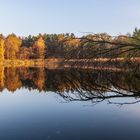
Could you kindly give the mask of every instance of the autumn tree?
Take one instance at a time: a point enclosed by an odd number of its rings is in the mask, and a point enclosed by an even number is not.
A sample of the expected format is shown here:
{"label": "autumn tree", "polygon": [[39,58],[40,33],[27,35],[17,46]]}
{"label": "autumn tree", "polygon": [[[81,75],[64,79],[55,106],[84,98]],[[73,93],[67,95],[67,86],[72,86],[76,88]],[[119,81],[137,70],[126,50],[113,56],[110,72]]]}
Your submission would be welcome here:
{"label": "autumn tree", "polygon": [[32,48],[30,47],[28,48],[23,46],[22,48],[21,46],[18,56],[18,58],[23,60],[32,58],[33,53],[32,52]]}
{"label": "autumn tree", "polygon": [[16,59],[19,51],[19,49],[22,43],[22,40],[15,35],[16,34],[12,34],[8,36],[5,40],[5,58],[8,59]]}
{"label": "autumn tree", "polygon": [[34,57],[37,59],[44,59],[45,57],[45,45],[46,47],[45,42],[42,36],[39,36],[34,43],[32,48],[33,48]]}
{"label": "autumn tree", "polygon": [[4,60],[4,38],[1,34],[0,37],[0,60]]}

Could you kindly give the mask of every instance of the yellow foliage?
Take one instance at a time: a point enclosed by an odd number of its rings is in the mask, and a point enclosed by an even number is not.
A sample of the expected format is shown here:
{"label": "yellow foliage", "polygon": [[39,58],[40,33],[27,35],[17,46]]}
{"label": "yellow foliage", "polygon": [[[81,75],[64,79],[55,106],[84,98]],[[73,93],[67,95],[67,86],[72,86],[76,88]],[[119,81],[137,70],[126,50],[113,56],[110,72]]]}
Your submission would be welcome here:
{"label": "yellow foliage", "polygon": [[63,41],[65,38],[66,37],[62,34],[61,34],[59,35],[58,36],[58,41]]}
{"label": "yellow foliage", "polygon": [[80,40],[78,39],[72,39],[70,40],[69,40],[65,43],[69,46],[78,47],[80,44]]}
{"label": "yellow foliage", "polygon": [[41,37],[39,37],[35,42],[33,45],[33,47],[35,58],[42,59],[44,59],[45,55],[44,57],[45,53],[45,42],[43,38]]}
{"label": "yellow foliage", "polygon": [[41,48],[45,48],[45,42],[42,37],[40,37],[35,41],[34,46],[35,47],[36,47],[39,48],[37,47]]}
{"label": "yellow foliage", "polygon": [[0,39],[0,60],[4,60],[4,40],[1,36]]}
{"label": "yellow foliage", "polygon": [[5,55],[7,59],[16,59],[17,55],[18,50],[19,52],[19,47],[21,46],[22,42],[23,41],[16,36],[17,35],[12,34],[8,36],[5,40]]}

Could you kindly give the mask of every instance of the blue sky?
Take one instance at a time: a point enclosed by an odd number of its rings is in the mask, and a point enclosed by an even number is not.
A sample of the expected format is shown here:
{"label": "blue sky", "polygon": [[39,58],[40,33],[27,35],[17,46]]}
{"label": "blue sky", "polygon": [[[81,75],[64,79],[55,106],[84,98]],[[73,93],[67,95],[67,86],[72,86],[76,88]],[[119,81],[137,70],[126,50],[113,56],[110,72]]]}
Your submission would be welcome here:
{"label": "blue sky", "polygon": [[113,35],[125,34],[128,32],[132,32],[135,27],[140,27],[140,0],[0,0],[0,32],[6,35],[13,32],[19,35],[25,36],[30,34],[35,35],[39,33],[68,33],[72,32],[78,34],[76,35],[81,35],[85,32],[90,32],[97,33],[106,32]]}

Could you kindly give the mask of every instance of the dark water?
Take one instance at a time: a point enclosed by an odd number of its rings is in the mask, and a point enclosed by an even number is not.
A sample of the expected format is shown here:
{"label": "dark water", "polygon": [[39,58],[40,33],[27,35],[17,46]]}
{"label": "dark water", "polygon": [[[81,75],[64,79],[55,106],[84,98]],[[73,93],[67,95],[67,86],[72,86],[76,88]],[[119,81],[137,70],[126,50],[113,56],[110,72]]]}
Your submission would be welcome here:
{"label": "dark water", "polygon": [[1,91],[0,100],[0,140],[72,140],[140,140],[140,105],[139,100],[140,82],[139,71],[136,72],[132,71],[94,71],[72,70],[49,70],[42,68],[0,68],[0,87]]}

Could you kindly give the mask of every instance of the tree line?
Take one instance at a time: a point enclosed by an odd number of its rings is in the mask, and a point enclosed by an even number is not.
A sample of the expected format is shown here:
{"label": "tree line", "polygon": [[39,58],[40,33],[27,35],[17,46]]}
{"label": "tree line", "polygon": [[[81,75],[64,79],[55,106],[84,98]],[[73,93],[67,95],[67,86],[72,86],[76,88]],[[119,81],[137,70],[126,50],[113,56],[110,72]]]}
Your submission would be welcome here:
{"label": "tree line", "polygon": [[73,33],[69,34],[70,33],[62,34],[40,34],[36,36],[21,37],[14,35],[16,34],[11,34],[5,37],[1,33],[0,38],[0,60],[8,59],[12,60],[17,59],[36,59],[57,58],[75,58],[79,59],[84,58],[94,58],[101,57],[99,58],[106,57],[125,57],[132,56],[139,57],[140,55],[139,49],[140,41],[140,29],[136,28],[133,33],[134,34],[120,35],[115,37],[111,36],[106,33],[92,34],[85,35],[81,37],[76,37]]}

